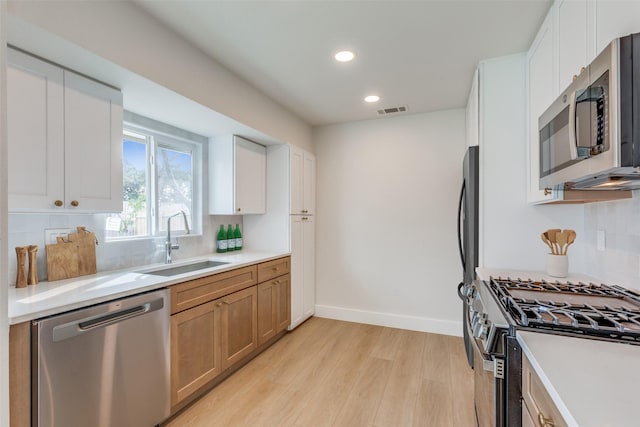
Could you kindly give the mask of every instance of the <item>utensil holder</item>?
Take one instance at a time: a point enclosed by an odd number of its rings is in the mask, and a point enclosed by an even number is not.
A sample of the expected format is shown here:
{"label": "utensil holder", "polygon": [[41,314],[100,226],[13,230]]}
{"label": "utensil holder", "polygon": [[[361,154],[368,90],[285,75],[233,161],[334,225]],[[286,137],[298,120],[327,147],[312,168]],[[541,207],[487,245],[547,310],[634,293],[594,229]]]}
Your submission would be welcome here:
{"label": "utensil holder", "polygon": [[568,273],[568,256],[564,255],[547,254],[547,274],[550,276],[561,278],[567,277]]}

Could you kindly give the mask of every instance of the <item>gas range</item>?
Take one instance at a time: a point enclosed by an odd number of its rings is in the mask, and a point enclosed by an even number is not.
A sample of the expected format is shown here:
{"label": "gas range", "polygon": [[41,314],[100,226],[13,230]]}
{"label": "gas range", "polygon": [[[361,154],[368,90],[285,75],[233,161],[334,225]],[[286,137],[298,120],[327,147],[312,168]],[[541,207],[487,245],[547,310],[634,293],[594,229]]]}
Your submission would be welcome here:
{"label": "gas range", "polygon": [[494,297],[509,324],[519,329],[546,332],[635,344],[640,345],[640,294],[620,287],[589,283],[553,282],[503,278],[490,278],[486,285]]}
{"label": "gas range", "polygon": [[524,330],[640,345],[640,294],[620,287],[601,284],[541,281],[496,277],[492,277],[487,281],[475,280],[466,295],[468,308],[465,317],[466,327],[471,336],[470,340],[474,353],[474,380],[477,423],[480,427],[513,427],[522,425],[522,352],[517,337],[517,331]]}

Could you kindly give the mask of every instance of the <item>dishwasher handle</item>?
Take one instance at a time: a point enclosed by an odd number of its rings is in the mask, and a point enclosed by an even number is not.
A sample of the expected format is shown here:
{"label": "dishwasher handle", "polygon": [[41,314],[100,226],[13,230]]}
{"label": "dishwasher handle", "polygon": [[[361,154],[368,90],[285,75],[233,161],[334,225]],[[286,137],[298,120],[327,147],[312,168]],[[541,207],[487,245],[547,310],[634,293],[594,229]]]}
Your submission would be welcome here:
{"label": "dishwasher handle", "polygon": [[81,319],[68,323],[53,327],[53,342],[58,342],[84,334],[103,327],[111,325],[164,308],[164,298],[158,298],[148,302],[124,309]]}

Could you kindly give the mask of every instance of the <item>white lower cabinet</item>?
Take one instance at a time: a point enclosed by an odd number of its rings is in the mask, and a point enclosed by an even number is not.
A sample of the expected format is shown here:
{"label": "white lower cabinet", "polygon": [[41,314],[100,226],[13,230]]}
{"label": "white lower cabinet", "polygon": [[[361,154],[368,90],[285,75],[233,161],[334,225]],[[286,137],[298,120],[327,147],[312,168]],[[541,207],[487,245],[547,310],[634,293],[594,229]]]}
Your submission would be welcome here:
{"label": "white lower cabinet", "polygon": [[32,210],[69,209],[88,211],[120,212],[122,208],[122,93],[115,89],[14,49],[9,49],[7,73],[8,165],[9,209],[13,211]]}
{"label": "white lower cabinet", "polygon": [[315,228],[313,216],[308,216],[292,215],[291,220],[291,330],[313,315],[315,311]]}

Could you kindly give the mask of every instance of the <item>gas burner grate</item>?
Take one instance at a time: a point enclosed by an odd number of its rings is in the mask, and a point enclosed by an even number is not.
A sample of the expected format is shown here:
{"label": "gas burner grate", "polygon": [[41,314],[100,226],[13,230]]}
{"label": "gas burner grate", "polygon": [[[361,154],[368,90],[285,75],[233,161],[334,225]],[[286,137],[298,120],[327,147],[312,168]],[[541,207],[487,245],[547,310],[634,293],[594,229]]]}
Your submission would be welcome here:
{"label": "gas burner grate", "polygon": [[583,335],[640,344],[640,295],[636,293],[617,286],[612,286],[580,283],[535,281],[518,279],[490,278],[489,287],[496,296],[503,308],[519,327],[557,331],[577,335]]}

